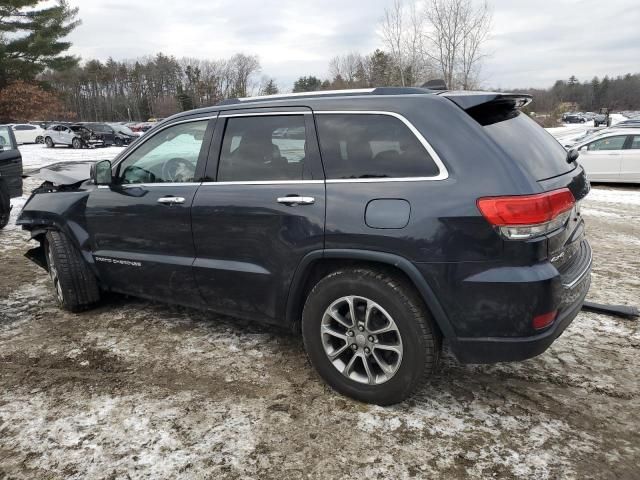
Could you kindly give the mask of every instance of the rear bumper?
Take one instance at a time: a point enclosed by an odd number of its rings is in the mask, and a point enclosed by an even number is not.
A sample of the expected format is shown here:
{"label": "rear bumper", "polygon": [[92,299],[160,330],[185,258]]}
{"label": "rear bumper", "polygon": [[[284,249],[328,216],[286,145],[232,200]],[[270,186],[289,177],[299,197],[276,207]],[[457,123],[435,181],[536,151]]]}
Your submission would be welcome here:
{"label": "rear bumper", "polygon": [[[500,267],[495,268],[488,265],[450,265],[440,272],[434,267],[419,266],[423,274],[429,273],[437,280],[431,284],[448,285],[445,290],[439,289],[436,293],[454,333],[446,336],[456,357],[463,363],[488,363],[523,360],[541,354],[560,336],[578,314],[590,287],[592,255],[588,242],[583,237],[570,265],[559,271],[548,261],[528,266]],[[534,317],[556,311],[555,321],[543,330],[535,330],[532,324]]]}
{"label": "rear bumper", "polygon": [[560,313],[551,327],[542,333],[526,337],[497,337],[475,338],[457,338],[452,343],[452,349],[458,360],[464,363],[489,363],[515,361],[520,361],[534,357],[544,352],[565,330],[569,326],[580,311],[590,285],[590,274],[587,274],[576,287],[578,291],[576,300]]}

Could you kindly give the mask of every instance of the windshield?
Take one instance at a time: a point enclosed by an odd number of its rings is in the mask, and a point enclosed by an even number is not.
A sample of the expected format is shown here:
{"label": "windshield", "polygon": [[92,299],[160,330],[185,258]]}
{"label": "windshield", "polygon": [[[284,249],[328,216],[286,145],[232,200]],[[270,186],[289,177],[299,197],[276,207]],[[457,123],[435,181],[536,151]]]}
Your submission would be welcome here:
{"label": "windshield", "polygon": [[3,125],[5,126],[0,126],[0,151],[15,149],[16,148],[12,141],[11,142],[11,137],[9,131],[9,126]]}

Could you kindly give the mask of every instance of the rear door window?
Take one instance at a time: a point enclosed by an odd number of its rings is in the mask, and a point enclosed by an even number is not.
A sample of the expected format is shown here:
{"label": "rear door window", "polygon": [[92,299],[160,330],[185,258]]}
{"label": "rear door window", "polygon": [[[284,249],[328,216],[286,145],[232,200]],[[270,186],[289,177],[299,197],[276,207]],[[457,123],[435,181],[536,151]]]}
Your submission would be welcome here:
{"label": "rear door window", "polygon": [[327,179],[403,178],[418,177],[432,177],[438,175],[439,169],[433,159],[413,132],[399,119],[389,115],[377,114],[327,114],[317,113],[316,117],[321,153]]}
{"label": "rear door window", "polygon": [[640,149],[640,135],[635,135],[633,138],[629,148],[635,150]]}
{"label": "rear door window", "polygon": [[306,161],[306,134],[304,115],[287,115],[232,117],[227,119],[222,146],[218,171],[218,181],[225,182],[300,180],[312,178]]}
{"label": "rear door window", "polygon": [[534,175],[537,180],[543,180],[563,174],[574,169],[574,165],[567,162],[567,152],[561,144],[551,135],[525,114],[517,110],[508,110],[497,108],[485,108],[474,111],[472,117],[482,125],[485,131],[506,153],[512,160],[521,164]]}
{"label": "rear door window", "polygon": [[609,137],[598,140],[591,143],[587,147],[589,151],[601,151],[622,150],[624,146],[627,136],[616,136],[612,137]]}

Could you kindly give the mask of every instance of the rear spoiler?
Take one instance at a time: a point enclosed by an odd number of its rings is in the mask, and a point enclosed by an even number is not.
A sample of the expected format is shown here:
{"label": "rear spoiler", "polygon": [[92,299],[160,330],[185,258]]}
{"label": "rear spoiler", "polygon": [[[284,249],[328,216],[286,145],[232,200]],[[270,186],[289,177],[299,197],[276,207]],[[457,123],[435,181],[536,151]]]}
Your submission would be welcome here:
{"label": "rear spoiler", "polygon": [[519,109],[524,107],[533,101],[532,95],[522,94],[492,92],[458,91],[446,91],[438,94],[447,98],[456,104],[464,110],[466,110],[483,105],[499,106],[500,105],[514,109]]}

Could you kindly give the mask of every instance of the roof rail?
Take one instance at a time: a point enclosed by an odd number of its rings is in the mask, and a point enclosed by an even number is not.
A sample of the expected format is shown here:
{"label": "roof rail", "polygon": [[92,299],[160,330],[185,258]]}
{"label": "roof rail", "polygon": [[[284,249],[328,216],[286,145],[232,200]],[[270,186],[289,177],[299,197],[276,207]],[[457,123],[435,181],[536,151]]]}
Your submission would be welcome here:
{"label": "roof rail", "polygon": [[348,96],[371,95],[396,95],[419,94],[427,94],[436,93],[432,90],[418,87],[378,87],[374,88],[353,89],[335,90],[325,90],[309,92],[301,92],[282,94],[235,98],[225,99],[217,105],[228,105],[244,103],[301,98],[310,98],[328,96]]}

